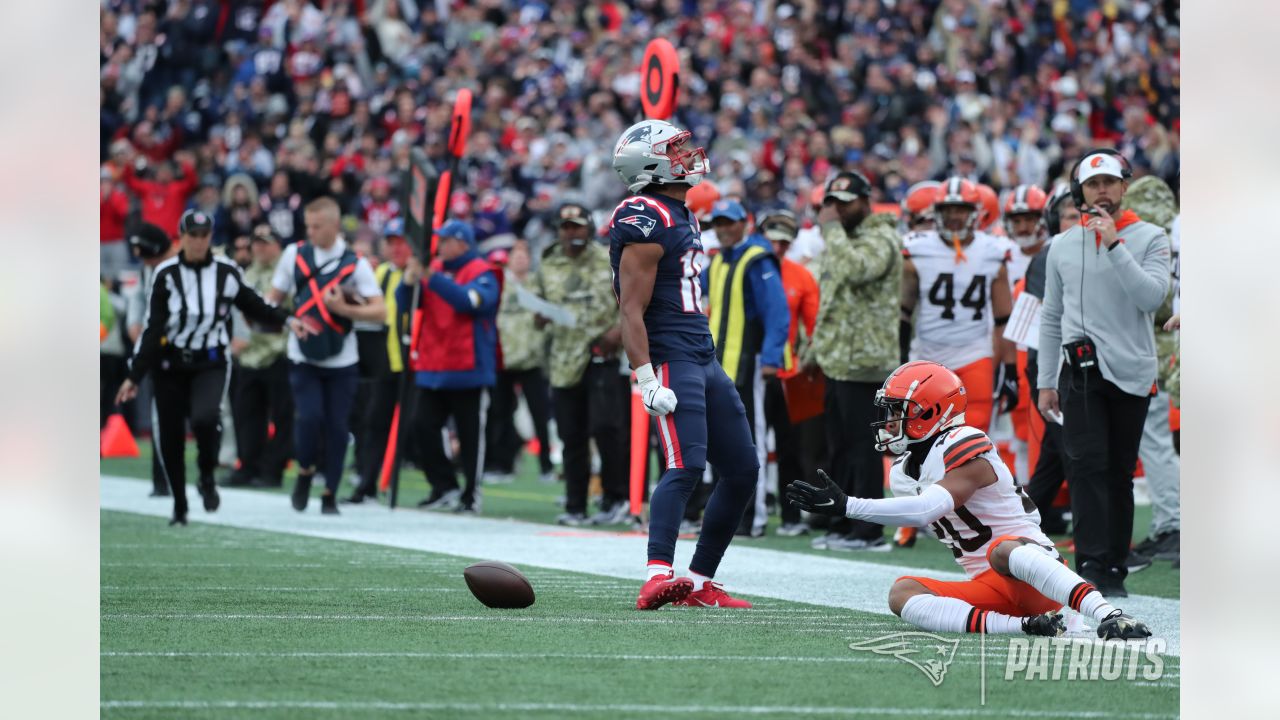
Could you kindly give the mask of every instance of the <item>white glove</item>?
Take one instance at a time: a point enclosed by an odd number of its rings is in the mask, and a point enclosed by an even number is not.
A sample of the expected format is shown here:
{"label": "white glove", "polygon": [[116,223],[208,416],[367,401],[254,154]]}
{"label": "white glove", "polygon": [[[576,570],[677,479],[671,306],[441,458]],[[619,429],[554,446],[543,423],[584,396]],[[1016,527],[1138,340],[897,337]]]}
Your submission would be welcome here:
{"label": "white glove", "polygon": [[663,387],[655,377],[651,364],[646,364],[636,369],[636,373],[645,410],[652,416],[664,416],[674,411],[677,405],[677,399],[675,393],[669,388]]}

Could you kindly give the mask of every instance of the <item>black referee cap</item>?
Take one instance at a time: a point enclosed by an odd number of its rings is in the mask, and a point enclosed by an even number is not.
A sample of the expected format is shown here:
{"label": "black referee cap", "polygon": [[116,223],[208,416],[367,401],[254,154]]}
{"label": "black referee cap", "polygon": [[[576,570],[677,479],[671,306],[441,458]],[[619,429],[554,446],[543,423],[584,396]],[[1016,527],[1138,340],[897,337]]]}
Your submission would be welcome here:
{"label": "black referee cap", "polygon": [[186,210],[181,217],[179,224],[179,232],[182,234],[207,234],[212,232],[213,226],[213,221],[211,216],[204,212],[196,209]]}

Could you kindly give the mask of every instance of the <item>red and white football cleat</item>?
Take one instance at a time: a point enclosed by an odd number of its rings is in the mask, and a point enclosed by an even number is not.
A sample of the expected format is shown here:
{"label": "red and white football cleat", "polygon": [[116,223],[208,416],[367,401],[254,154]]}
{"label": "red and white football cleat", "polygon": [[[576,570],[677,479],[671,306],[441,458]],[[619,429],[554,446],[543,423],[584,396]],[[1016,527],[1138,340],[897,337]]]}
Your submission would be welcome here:
{"label": "red and white football cleat", "polygon": [[687,597],[693,590],[693,581],[686,577],[676,577],[672,571],[665,575],[657,575],[652,577],[643,585],[636,603],[636,610],[653,610],[669,603],[676,603]]}
{"label": "red and white football cleat", "polygon": [[744,609],[752,608],[752,604],[748,601],[732,597],[724,591],[722,586],[718,583],[707,581],[701,589],[688,594],[685,598],[674,603],[674,605],[682,607]]}

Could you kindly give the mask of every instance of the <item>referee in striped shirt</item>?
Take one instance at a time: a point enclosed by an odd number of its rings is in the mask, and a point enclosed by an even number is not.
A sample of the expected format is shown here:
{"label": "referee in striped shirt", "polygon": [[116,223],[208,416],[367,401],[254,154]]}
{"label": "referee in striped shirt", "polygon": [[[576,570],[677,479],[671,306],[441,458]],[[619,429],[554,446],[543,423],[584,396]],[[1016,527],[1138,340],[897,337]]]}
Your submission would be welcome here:
{"label": "referee in striped shirt", "polygon": [[180,252],[156,267],[143,332],[138,339],[128,376],[117,393],[117,403],[132,399],[142,378],[151,371],[154,385],[153,428],[163,470],[174,497],[174,513],[170,525],[185,524],[188,508],[185,490],[184,444],[187,419],[197,440],[199,477],[198,487],[206,511],[215,512],[220,502],[213,474],[217,464],[221,432],[219,407],[229,378],[228,352],[230,311],[233,306],[254,322],[280,326],[287,324],[294,333],[305,334],[307,330],[284,310],[267,304],[259,294],[243,284],[240,270],[231,259],[211,254],[212,218],[199,210],[187,210],[179,222]]}

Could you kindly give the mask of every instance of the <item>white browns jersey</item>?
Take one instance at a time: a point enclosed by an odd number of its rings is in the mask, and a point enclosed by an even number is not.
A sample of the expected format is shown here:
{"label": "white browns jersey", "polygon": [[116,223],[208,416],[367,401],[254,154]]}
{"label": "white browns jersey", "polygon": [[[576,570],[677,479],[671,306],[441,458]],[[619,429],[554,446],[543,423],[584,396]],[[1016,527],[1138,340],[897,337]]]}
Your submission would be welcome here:
{"label": "white browns jersey", "polygon": [[1017,282],[1025,277],[1030,262],[1034,256],[1025,254],[1017,244],[1011,240],[1006,240],[1010,258],[1006,265],[1006,269],[1011,290]]}
{"label": "white browns jersey", "polygon": [[959,257],[951,244],[943,240],[934,230],[909,233],[904,239],[904,254],[915,266],[919,279],[919,290],[910,359],[935,361],[953,370],[993,355],[992,337],[993,323],[991,300],[991,287],[1001,267],[1009,261],[1008,240],[977,231],[973,241],[962,249],[963,257]]}
{"label": "white browns jersey", "polygon": [[[890,488],[894,496],[918,495],[926,488],[942,480],[946,473],[968,462],[980,459],[990,463],[996,475],[996,482],[978,490],[961,506],[955,508],[930,525],[930,532],[947,546],[970,578],[990,569],[986,553],[991,541],[1005,535],[1024,537],[1057,554],[1052,541],[1040,530],[1040,516],[1035,505],[1014,480],[1010,472],[986,434],[976,428],[964,426],[949,431],[931,441],[912,444],[908,453],[898,457],[890,472]],[[909,455],[926,449],[928,453],[922,463],[911,462]]]}

